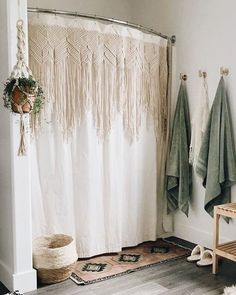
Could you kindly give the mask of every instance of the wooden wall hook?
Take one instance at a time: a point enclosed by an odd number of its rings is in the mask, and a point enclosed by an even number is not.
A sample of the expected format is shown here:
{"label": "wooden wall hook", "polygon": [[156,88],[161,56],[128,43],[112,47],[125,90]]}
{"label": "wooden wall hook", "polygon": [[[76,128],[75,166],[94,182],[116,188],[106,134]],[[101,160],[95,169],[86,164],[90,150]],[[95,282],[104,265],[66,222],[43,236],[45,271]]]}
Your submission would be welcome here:
{"label": "wooden wall hook", "polygon": [[229,69],[227,68],[221,67],[220,69],[220,73],[223,77],[224,74],[224,76],[228,76],[229,74]]}
{"label": "wooden wall hook", "polygon": [[201,77],[206,78],[207,76],[207,72],[205,71],[199,70],[199,77]]}

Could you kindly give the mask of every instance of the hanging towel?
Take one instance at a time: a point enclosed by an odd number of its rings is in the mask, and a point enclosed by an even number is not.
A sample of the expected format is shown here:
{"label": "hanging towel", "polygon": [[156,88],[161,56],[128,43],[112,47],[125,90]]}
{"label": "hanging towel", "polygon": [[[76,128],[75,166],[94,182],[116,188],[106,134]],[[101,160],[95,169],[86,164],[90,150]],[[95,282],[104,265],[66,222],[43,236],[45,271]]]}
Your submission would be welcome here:
{"label": "hanging towel", "polygon": [[189,149],[191,132],[190,129],[190,121],[188,105],[188,100],[186,87],[184,81],[182,81],[180,86],[174,118],[170,150],[169,156],[167,164],[167,203],[168,203],[167,207],[168,213],[172,212],[178,208],[184,212],[188,216],[190,194],[192,181],[191,165],[189,163]]}
{"label": "hanging towel", "polygon": [[196,112],[193,119],[192,124],[191,140],[190,145],[189,161],[192,166],[193,166],[195,170],[196,168],[197,161],[201,146],[203,136],[206,126],[209,114],[209,106],[208,87],[206,79],[206,78],[202,79],[200,95],[199,103],[199,107],[197,107]]}
{"label": "hanging towel", "polygon": [[222,77],[219,83],[214,101],[213,103],[204,135],[197,163],[196,171],[203,180],[203,185],[206,189],[205,196],[205,210],[213,217],[213,210],[215,205],[229,203],[231,199],[230,194],[231,190],[230,189],[232,185],[236,182],[236,168],[235,149],[232,130],[227,94],[223,77]]}

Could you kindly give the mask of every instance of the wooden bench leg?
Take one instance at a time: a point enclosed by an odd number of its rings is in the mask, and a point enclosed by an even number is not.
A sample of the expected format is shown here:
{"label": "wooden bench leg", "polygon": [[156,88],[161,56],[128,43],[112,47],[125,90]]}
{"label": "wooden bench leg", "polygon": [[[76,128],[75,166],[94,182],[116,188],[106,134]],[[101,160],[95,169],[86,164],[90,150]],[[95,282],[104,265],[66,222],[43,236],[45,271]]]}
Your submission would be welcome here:
{"label": "wooden bench leg", "polygon": [[217,256],[214,252],[213,254],[213,262],[212,273],[215,274],[218,272],[218,261],[219,259],[218,254]]}
{"label": "wooden bench leg", "polygon": [[215,206],[214,211],[214,233],[213,250],[213,260],[212,273],[215,274],[218,272],[218,255],[216,253],[216,249],[219,243],[219,222],[220,216],[221,215],[217,214],[217,209]]}

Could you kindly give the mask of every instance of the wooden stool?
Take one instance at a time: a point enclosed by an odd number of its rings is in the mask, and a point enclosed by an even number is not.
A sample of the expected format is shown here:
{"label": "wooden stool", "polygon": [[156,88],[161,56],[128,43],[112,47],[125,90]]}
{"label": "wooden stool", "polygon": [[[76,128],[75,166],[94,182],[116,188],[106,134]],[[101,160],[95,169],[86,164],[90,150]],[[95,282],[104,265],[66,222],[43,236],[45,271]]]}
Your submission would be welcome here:
{"label": "wooden stool", "polygon": [[224,257],[228,259],[232,260],[236,262],[236,241],[226,242],[228,243],[219,244],[219,222],[220,216],[223,216],[232,218],[236,218],[236,203],[231,203],[227,204],[221,205],[214,207],[214,231],[213,252],[213,261],[212,274],[216,274],[218,270],[218,256]]}

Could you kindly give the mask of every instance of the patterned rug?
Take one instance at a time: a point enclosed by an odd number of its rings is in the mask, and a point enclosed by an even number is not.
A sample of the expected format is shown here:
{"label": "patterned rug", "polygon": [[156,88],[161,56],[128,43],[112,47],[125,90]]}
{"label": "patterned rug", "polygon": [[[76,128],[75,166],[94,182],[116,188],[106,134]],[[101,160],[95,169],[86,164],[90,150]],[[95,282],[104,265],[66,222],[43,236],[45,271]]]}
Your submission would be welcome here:
{"label": "patterned rug", "polygon": [[121,252],[117,253],[107,254],[94,257],[87,259],[79,259],[72,274],[71,279],[79,285],[89,284],[122,275],[149,267],[154,265],[185,256],[190,253],[190,250],[160,239],[154,242],[146,242],[131,248],[124,248]]}

